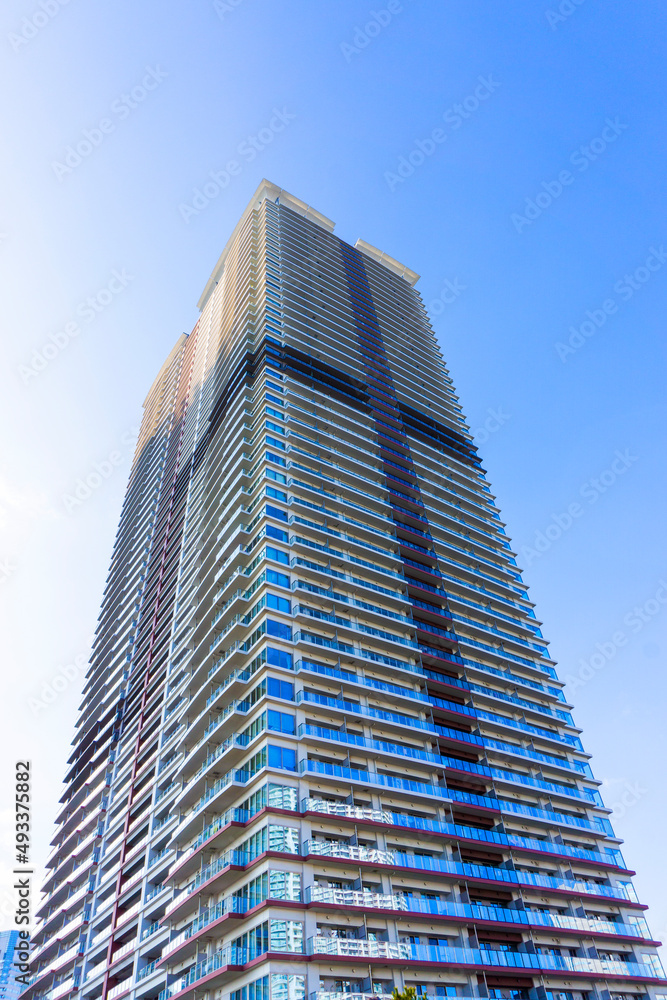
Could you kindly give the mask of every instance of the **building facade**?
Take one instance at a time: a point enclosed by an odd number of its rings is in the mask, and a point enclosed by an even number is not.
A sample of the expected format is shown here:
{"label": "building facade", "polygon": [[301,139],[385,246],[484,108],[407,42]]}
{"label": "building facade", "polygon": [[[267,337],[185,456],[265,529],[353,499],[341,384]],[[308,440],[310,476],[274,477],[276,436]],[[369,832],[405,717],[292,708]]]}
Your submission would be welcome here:
{"label": "building facade", "polygon": [[233,233],[201,297],[199,322],[173,348],[149,393],[107,583],[33,942],[31,999],[246,1000],[372,1000],[412,986],[418,996],[545,1000],[654,1000],[667,986],[653,939],[550,655],[410,269],[360,241],[353,247],[335,237],[331,221],[267,181],[262,183]]}
{"label": "building facade", "polygon": [[21,974],[15,963],[19,962],[16,950],[19,946],[19,930],[0,931],[0,1000],[16,1000],[23,988],[22,984],[16,981],[16,976]]}

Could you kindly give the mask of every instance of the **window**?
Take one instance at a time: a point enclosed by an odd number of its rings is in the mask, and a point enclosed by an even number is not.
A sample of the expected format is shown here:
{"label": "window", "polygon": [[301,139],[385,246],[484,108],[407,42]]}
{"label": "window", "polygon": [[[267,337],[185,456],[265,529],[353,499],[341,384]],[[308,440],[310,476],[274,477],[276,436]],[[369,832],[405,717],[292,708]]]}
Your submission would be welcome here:
{"label": "window", "polygon": [[272,487],[268,486],[266,488],[266,495],[274,499],[282,501],[287,503],[287,494]]}
{"label": "window", "polygon": [[288,532],[269,524],[266,525],[266,536],[287,543],[289,539]]}
{"label": "window", "polygon": [[290,579],[287,575],[271,570],[266,570],[266,582],[289,589],[290,585]]}
{"label": "window", "polygon": [[[283,521],[287,521],[287,513],[281,509],[267,504],[265,510],[266,515]],[[267,490],[271,488],[267,488]]]}
{"label": "window", "polygon": [[266,766],[266,748],[264,747],[246,762],[242,769],[250,778],[261,769]]}
{"label": "window", "polygon": [[305,976],[301,975],[297,975],[274,973],[271,976],[271,1000],[305,1000]]}
{"label": "window", "polygon": [[266,452],[265,455],[266,460],[274,463],[285,468],[287,464],[285,459],[270,452]]}
{"label": "window", "polygon": [[[292,655],[285,651],[276,649],[269,646],[266,651],[267,656],[266,661],[270,665],[279,667],[285,669],[292,670],[293,666]],[[289,697],[289,700],[294,700],[293,687],[290,683],[288,686],[291,692],[290,695],[280,694],[276,696],[283,697]],[[276,692],[269,687],[269,694],[276,694]],[[273,678],[269,678],[269,684],[276,683]],[[286,683],[281,681],[281,684]]]}
{"label": "window", "polygon": [[269,836],[268,849],[274,851],[293,854],[299,854],[299,831],[293,828],[274,825],[269,825]]}
{"label": "window", "polygon": [[265,440],[266,444],[268,444],[278,448],[281,450],[285,451],[286,447],[284,443],[280,441],[269,435],[266,435]]}
{"label": "window", "polygon": [[664,972],[662,966],[661,961],[658,955],[653,953],[653,954],[644,953],[642,956],[642,960],[645,964],[650,966],[655,974],[660,977],[664,976]]}
{"label": "window", "polygon": [[[296,811],[298,807],[297,790],[295,787],[269,783],[268,786],[268,805],[278,808],[292,811]],[[298,847],[298,836],[297,838],[297,849]]]}
{"label": "window", "polygon": [[271,696],[293,701],[294,699],[294,684],[272,677],[267,677],[267,693]]}
{"label": "window", "polygon": [[289,558],[288,554],[271,546],[267,546],[265,551],[267,557],[285,565],[289,565]]}
{"label": "window", "polygon": [[269,976],[267,975],[241,988],[230,993],[230,1000],[269,1000]]}
{"label": "window", "polygon": [[300,901],[301,897],[301,874],[277,870],[269,870],[269,897],[273,899]]}
{"label": "window", "polygon": [[266,406],[265,411],[268,415],[284,420],[284,414],[280,411],[270,406]]}
{"label": "window", "polygon": [[274,745],[268,745],[268,763],[271,767],[295,771],[296,769],[296,752],[294,749],[282,747]]}
{"label": "window", "polygon": [[277,622],[271,619],[267,619],[266,624],[266,628],[267,634],[280,639],[287,640],[291,640],[292,636],[292,631],[291,627],[280,622]]}
{"label": "window", "polygon": [[268,608],[289,614],[291,609],[291,603],[289,599],[271,593],[267,593],[266,598],[266,605]]}
{"label": "window", "polygon": [[[266,400],[277,404],[284,405],[284,401],[279,398],[274,396],[267,392],[266,395]],[[278,391],[283,391],[279,389]]]}
{"label": "window", "polygon": [[298,921],[286,920],[272,920],[270,921],[271,947],[271,951],[294,952],[303,952],[303,923]]}
{"label": "window", "polygon": [[255,958],[259,955],[268,951],[269,934],[268,929],[268,920],[254,928],[254,929],[238,937],[232,942],[233,948],[237,949],[236,963],[244,963]]}
{"label": "window", "polygon": [[295,716],[273,710],[269,710],[267,714],[269,730],[287,733],[293,735],[295,732]]}
{"label": "window", "polygon": [[266,472],[267,477],[282,484],[286,485],[288,479],[282,473],[278,473],[271,469],[267,469]]}

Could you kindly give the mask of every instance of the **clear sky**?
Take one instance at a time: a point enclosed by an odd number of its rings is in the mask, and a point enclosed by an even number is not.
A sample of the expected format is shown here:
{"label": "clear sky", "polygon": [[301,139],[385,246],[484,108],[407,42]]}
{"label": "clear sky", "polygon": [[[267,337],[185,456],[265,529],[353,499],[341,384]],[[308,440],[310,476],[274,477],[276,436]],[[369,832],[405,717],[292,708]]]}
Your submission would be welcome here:
{"label": "clear sky", "polygon": [[[654,0],[363,0],[192,0],[181,3],[152,0],[6,0],[0,10],[2,152],[0,156],[0,280],[2,448],[0,459],[0,607],[3,695],[0,701],[2,854],[0,921],[9,927],[13,760],[30,757],[34,772],[34,854],[37,868],[45,861],[83,680],[81,669],[96,620],[144,396],[172,343],[196,321],[196,302],[231,230],[262,177],[267,177],[337,221],[337,234],[353,243],[359,236],[421,273],[420,288],[476,437],[563,677],[614,820],[656,936],[667,937],[667,870],[665,864],[665,673],[667,601],[664,519],[664,335],[667,276],[664,149],[665,5]],[[76,483],[94,475],[88,495]]]}

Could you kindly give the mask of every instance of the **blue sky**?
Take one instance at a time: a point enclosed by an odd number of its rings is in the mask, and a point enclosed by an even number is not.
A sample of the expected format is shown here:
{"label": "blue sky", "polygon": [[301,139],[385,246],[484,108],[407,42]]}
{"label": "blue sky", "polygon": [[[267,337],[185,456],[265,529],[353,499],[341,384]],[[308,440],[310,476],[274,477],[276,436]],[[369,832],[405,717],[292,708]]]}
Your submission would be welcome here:
{"label": "blue sky", "polygon": [[[480,449],[563,677],[568,677],[577,720],[621,836],[655,935],[667,936],[667,876],[663,862],[665,641],[667,563],[662,526],[664,484],[664,321],[667,284],[667,230],[663,191],[665,7],[657,2],[574,0],[391,0],[291,0],[199,0],[186,4],[43,0],[7,0],[0,13],[3,150],[0,156],[0,282],[2,449],[0,460],[0,619],[5,639],[4,697],[0,709],[4,761],[30,754],[35,772],[35,863],[44,861],[82,682],[81,668],[98,610],[145,392],[176,337],[193,326],[199,295],[241,211],[264,175],[337,221],[337,234],[353,243],[359,236],[413,268]],[[99,465],[100,485],[76,504],[67,499]],[[9,814],[4,810],[4,873],[11,864]],[[2,802],[9,802],[9,765],[0,778]],[[0,913],[7,920],[8,891],[2,887]]]}

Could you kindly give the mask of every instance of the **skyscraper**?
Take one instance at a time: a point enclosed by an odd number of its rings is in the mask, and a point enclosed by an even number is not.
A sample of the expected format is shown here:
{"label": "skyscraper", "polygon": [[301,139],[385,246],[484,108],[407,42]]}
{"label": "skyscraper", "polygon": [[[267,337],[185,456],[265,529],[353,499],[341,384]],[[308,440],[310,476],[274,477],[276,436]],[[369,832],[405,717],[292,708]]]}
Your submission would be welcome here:
{"label": "skyscraper", "polygon": [[16,976],[21,974],[14,963],[19,961],[16,951],[19,945],[19,930],[0,931],[0,1000],[16,1000],[24,986],[16,981]]}
{"label": "skyscraper", "polygon": [[200,1000],[336,1000],[381,997],[411,986],[423,997],[490,997],[499,1000],[634,1000],[667,988],[653,939],[512,551],[504,526],[409,268],[360,240],[354,248],[334,236],[332,221],[265,180],[244,212],[205,288],[195,329],[175,344],[149,393],[111,564],[35,932],[33,998],[195,998]]}

